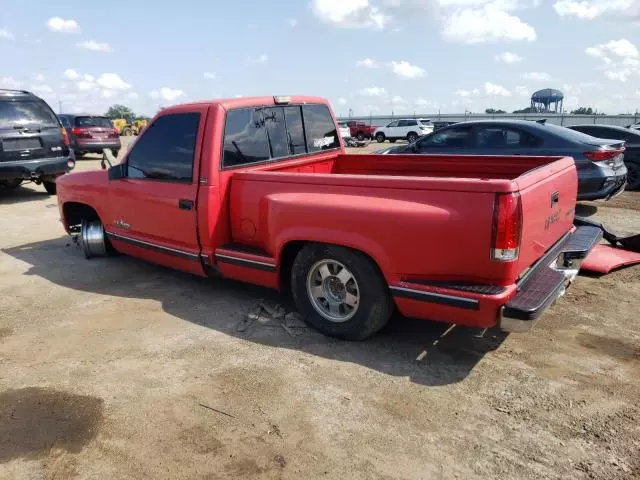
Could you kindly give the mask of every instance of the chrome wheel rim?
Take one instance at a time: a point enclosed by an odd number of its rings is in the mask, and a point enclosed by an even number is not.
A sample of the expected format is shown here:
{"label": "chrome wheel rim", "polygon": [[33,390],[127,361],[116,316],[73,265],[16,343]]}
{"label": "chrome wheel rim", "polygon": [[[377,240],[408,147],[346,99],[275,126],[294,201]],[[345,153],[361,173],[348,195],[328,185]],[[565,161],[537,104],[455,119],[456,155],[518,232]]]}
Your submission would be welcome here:
{"label": "chrome wheel rim", "polygon": [[350,320],[356,313],[360,303],[360,290],[356,279],[352,272],[341,263],[331,259],[325,259],[317,262],[310,268],[307,278],[307,290],[310,301],[316,311],[323,317],[332,322],[340,323]]}

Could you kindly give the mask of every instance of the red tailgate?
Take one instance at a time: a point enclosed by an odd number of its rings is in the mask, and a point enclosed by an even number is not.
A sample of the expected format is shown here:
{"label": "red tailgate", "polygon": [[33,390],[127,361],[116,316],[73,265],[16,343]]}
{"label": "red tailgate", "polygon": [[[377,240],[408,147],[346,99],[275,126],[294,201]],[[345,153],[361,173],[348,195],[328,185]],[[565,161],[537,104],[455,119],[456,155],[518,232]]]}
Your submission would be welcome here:
{"label": "red tailgate", "polygon": [[520,274],[536,261],[565,234],[572,228],[575,210],[578,183],[577,174],[573,160],[569,158],[562,158],[555,162],[538,168],[516,179],[520,190],[522,210],[522,241],[519,258],[519,268]]}

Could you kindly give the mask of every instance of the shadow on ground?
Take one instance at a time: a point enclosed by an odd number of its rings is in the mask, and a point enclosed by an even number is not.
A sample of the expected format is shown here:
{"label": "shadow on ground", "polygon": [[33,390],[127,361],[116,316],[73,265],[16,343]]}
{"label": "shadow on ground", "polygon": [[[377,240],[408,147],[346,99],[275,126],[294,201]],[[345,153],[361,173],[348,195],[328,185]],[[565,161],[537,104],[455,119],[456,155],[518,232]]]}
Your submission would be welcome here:
{"label": "shadow on ground", "polygon": [[[312,355],[354,363],[391,375],[409,377],[414,382],[425,385],[444,385],[462,381],[486,354],[499,346],[507,336],[500,331],[491,330],[480,336],[481,330],[459,327],[442,337],[449,326],[441,323],[408,319],[397,314],[382,332],[363,342],[349,342],[329,338],[309,328],[301,330],[302,335],[294,336],[279,325],[267,326],[255,322],[243,332],[238,326],[246,326],[246,315],[262,301],[279,302],[292,309],[290,300],[274,291],[229,280],[217,279],[206,280],[123,256],[85,260],[80,250],[65,237],[6,249],[2,251],[31,266],[25,274],[40,276],[56,284],[76,290],[126,298],[149,298],[160,302],[167,313],[182,319],[240,338],[261,344],[298,350]],[[422,361],[415,360],[424,350],[428,353]]]}
{"label": "shadow on ground", "polygon": [[596,205],[580,203],[577,203],[575,209],[575,215],[582,217],[589,217],[594,215],[597,213],[598,209]]}
{"label": "shadow on ground", "polygon": [[51,196],[45,191],[43,186],[28,183],[24,185],[31,185],[34,188],[25,188],[22,186],[12,189],[10,189],[0,186],[0,204],[11,204],[28,202],[41,200]]}

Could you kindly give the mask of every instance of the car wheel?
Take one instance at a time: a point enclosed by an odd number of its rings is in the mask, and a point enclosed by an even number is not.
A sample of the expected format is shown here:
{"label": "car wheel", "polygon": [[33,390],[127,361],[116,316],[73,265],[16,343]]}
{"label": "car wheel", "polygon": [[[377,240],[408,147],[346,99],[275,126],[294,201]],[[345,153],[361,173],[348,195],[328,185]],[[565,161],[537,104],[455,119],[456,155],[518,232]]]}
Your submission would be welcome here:
{"label": "car wheel", "polygon": [[356,137],[358,141],[364,141],[365,137],[365,136],[362,132],[358,132]]}
{"label": "car wheel", "polygon": [[57,190],[55,180],[54,182],[48,181],[43,181],[43,185],[47,193],[51,195],[56,195]]}
{"label": "car wheel", "polygon": [[391,143],[394,143],[398,140],[396,139],[389,139],[390,144]]}
{"label": "car wheel", "polygon": [[627,190],[640,190],[640,163],[632,162],[625,162],[628,170],[627,177]]}
{"label": "car wheel", "polygon": [[417,133],[413,132],[409,132],[406,138],[409,143],[413,143],[414,142],[418,139],[418,137]]}
{"label": "car wheel", "polygon": [[308,323],[326,335],[351,340],[359,340],[369,337],[381,329],[389,320],[393,309],[393,305],[386,282],[376,265],[364,254],[347,248],[328,244],[312,243],[302,248],[296,257],[292,268],[291,281],[293,297],[298,309]]}
{"label": "car wheel", "polygon": [[106,256],[108,252],[108,247],[103,225],[99,220],[91,220],[93,221],[82,220],[79,238],[79,242],[82,248],[85,258],[89,259],[93,257],[97,257]]}
{"label": "car wheel", "polygon": [[127,136],[132,136],[133,134],[133,130],[130,128],[126,128],[122,131],[122,135]]}
{"label": "car wheel", "polygon": [[375,137],[377,142],[379,143],[383,143],[385,140],[385,135],[382,133],[377,133]]}

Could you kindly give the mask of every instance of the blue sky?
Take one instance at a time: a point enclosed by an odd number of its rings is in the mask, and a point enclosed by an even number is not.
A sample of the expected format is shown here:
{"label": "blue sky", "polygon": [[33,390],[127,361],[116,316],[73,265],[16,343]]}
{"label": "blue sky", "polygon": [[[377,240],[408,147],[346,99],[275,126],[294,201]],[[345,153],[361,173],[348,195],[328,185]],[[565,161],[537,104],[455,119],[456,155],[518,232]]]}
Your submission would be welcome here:
{"label": "blue sky", "polygon": [[590,106],[609,113],[633,112],[640,107],[640,0],[251,0],[231,2],[198,0],[141,2],[114,0],[103,2],[23,0],[3,3],[0,24],[0,87],[32,89],[50,102],[57,112],[60,101],[64,111],[104,112],[112,103],[125,103],[140,113],[154,114],[160,106],[209,98],[289,93],[328,96],[338,114],[388,114],[481,111],[489,107],[511,110],[527,106],[531,92],[548,86],[565,92],[565,107]]}

